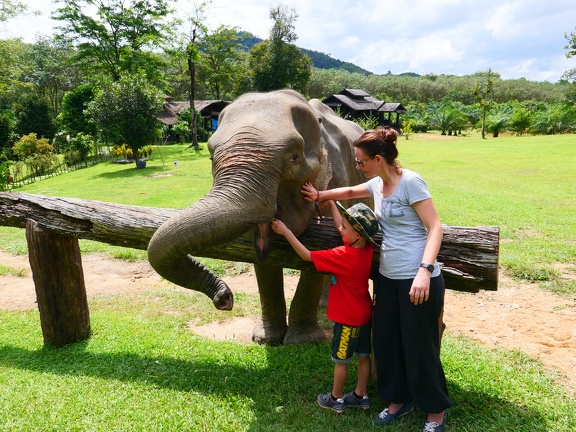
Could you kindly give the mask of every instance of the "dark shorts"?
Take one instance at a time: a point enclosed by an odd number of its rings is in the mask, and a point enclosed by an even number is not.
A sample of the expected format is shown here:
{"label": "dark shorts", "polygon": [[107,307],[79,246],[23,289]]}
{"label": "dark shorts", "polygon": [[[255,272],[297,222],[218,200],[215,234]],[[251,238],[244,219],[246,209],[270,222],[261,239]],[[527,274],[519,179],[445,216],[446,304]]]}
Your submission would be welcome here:
{"label": "dark shorts", "polygon": [[348,363],[352,358],[355,352],[359,356],[369,357],[371,353],[371,331],[372,323],[370,322],[361,327],[344,325],[339,323],[334,323],[332,343],[332,360],[336,363]]}

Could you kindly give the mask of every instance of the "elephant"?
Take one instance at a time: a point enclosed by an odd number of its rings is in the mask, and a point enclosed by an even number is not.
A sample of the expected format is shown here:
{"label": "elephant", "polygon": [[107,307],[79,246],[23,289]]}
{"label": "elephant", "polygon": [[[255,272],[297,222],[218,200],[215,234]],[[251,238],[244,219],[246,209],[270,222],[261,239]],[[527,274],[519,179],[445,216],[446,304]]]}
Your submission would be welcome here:
{"label": "elephant", "polygon": [[361,183],[364,175],[357,170],[352,143],[364,130],[357,124],[339,117],[334,111],[317,99],[308,100],[295,90],[284,89],[265,93],[245,93],[224,108],[219,117],[218,127],[207,143],[212,162],[213,187],[205,196],[162,224],[152,237],[147,248],[148,260],[157,273],[174,284],[205,293],[219,310],[232,310],[233,295],[228,285],[192,256],[203,248],[217,246],[244,235],[252,235],[256,256],[254,265],[262,311],[260,321],[254,329],[252,340],[258,343],[271,345],[321,342],[327,338],[316,320],[319,302],[328,275],[310,271],[302,271],[288,316],[283,284],[283,268],[263,262],[274,235],[270,223],[275,218],[282,220],[297,236],[304,232],[318,211],[316,204],[305,201],[301,192],[302,185],[309,181],[319,190]]}

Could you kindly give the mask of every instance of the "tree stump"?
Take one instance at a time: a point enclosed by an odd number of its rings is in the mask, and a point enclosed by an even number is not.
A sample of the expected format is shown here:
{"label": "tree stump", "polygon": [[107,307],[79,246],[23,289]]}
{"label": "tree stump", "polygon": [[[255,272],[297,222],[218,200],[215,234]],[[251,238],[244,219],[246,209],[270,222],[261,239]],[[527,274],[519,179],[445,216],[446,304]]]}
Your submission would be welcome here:
{"label": "tree stump", "polygon": [[90,333],[90,319],[79,245],[77,238],[52,232],[33,220],[28,220],[26,224],[26,236],[29,252],[29,259],[34,281],[43,336],[45,344],[57,347],[61,347],[69,343],[88,338]]}

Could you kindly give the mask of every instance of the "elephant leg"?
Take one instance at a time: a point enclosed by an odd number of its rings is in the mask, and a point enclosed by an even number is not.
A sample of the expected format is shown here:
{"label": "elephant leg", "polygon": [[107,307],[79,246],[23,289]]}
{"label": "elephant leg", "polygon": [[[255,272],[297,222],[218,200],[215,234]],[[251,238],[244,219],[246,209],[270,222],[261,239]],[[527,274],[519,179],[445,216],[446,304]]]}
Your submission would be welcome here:
{"label": "elephant leg", "polygon": [[283,277],[283,268],[281,267],[262,264],[254,264],[258,286],[262,311],[261,320],[256,326],[253,331],[252,340],[257,343],[271,345],[279,345],[283,343],[284,337],[287,331],[286,315],[287,311],[284,292]]}
{"label": "elephant leg", "polygon": [[317,317],[320,297],[328,276],[317,272],[302,271],[296,291],[295,295],[290,306],[288,331],[284,339],[284,344],[313,343],[322,342],[326,340],[326,335],[324,331],[318,324]]}

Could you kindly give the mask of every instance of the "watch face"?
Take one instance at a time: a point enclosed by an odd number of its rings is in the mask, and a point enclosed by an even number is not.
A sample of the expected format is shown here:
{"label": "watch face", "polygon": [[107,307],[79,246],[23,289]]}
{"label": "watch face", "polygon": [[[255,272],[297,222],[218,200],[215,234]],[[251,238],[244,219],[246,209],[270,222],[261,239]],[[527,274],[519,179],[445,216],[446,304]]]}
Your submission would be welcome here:
{"label": "watch face", "polygon": [[422,263],[421,266],[422,267],[426,268],[428,271],[432,273],[434,270],[434,266],[429,264],[426,264]]}

